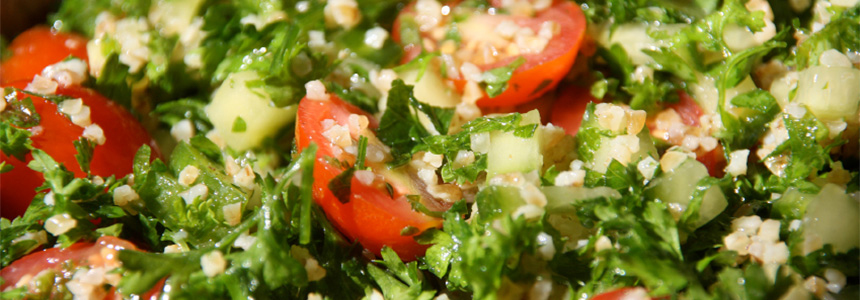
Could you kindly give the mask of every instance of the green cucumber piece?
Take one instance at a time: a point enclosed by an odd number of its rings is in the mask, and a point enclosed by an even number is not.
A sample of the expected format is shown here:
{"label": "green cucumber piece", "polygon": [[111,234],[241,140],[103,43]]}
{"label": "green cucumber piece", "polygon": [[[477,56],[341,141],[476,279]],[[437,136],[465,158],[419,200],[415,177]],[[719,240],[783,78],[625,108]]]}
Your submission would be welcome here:
{"label": "green cucumber piece", "polygon": [[860,247],[860,199],[847,195],[845,190],[833,184],[827,184],[821,190],[817,196],[807,204],[805,215],[803,219],[804,255],[814,251],[827,244],[832,244],[834,252],[841,253]]}
{"label": "green cucumber piece", "polygon": [[[678,166],[667,172],[663,173],[652,181],[648,187],[648,195],[669,205],[676,220],[680,219],[696,196],[701,180],[709,176],[706,166],[692,158],[688,158]],[[719,185],[711,185],[703,194],[697,217],[693,225],[695,229],[707,223],[721,213],[729,205]]]}
{"label": "green cucumber piece", "polygon": [[[428,66],[423,73],[417,67],[399,72],[398,76],[403,79],[406,84],[414,86],[413,93],[417,100],[424,103],[439,107],[444,107],[448,108],[453,107],[460,103],[460,97],[451,89],[445,83],[437,68],[432,66]],[[419,74],[422,76],[418,79]]]}
{"label": "green cucumber piece", "polygon": [[858,109],[860,103],[860,70],[849,67],[837,67],[815,66],[800,72],[797,91],[795,99],[806,106],[814,115],[823,121],[834,121],[844,119],[848,121],[856,121]]}
{"label": "green cucumber piece", "polygon": [[[224,140],[228,146],[238,151],[242,151],[259,146],[265,138],[273,136],[284,126],[294,121],[296,110],[296,105],[281,108],[273,105],[271,98],[262,87],[249,87],[248,82],[260,81],[259,75],[251,70],[230,74],[217,90],[213,94],[212,102],[204,108],[214,127]],[[234,130],[234,125],[239,117],[245,123],[244,130]]]}
{"label": "green cucumber piece", "polygon": [[575,213],[577,204],[582,201],[601,198],[620,199],[621,195],[617,190],[607,187],[598,187],[590,188],[586,187],[564,186],[545,186],[540,188],[546,197],[547,201],[546,209],[548,213],[560,214]]}
{"label": "green cucumber piece", "polygon": [[[490,133],[490,146],[487,156],[487,178],[491,178],[496,175],[517,172],[525,173],[542,169],[543,157],[541,151],[540,134],[535,134],[529,138],[523,138],[515,136],[513,132],[503,132],[495,131]],[[540,124],[540,116],[536,109],[522,115],[522,119],[519,125]]]}

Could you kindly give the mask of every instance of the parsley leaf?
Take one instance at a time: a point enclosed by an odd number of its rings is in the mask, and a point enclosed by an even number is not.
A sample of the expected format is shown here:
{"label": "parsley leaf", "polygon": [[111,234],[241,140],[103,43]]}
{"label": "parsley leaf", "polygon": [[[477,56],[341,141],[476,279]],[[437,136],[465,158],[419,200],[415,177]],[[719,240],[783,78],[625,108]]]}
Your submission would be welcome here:
{"label": "parsley leaf", "polygon": [[6,107],[0,114],[0,118],[4,122],[20,128],[27,128],[36,126],[40,123],[41,119],[40,115],[36,111],[33,102],[29,96],[19,100],[17,95],[18,91],[10,91],[6,88],[6,95],[5,99],[6,103]]}
{"label": "parsley leaf", "polygon": [[446,134],[449,130],[450,124],[455,112],[453,108],[444,108],[432,106],[428,104],[423,103],[412,97],[410,100],[410,104],[418,110],[424,113],[429,119],[435,130],[441,134]]}
{"label": "parsley leaf", "polygon": [[[790,150],[791,155],[788,163],[785,169],[785,177],[791,182],[795,182],[806,178],[814,172],[822,170],[825,164],[831,160],[828,151],[818,142],[827,138],[827,127],[822,124],[816,119],[808,113],[804,118],[796,119],[788,115],[784,115],[783,119],[790,138],[776,148]],[[774,150],[771,155],[779,154],[778,150]]]}
{"label": "parsley leaf", "polygon": [[[501,94],[509,87],[508,82],[517,68],[526,62],[525,58],[519,57],[507,65],[489,70],[482,73],[480,85],[485,91],[490,98],[494,98]],[[517,89],[516,85],[514,88]]]}
{"label": "parsley leaf", "polygon": [[196,98],[184,98],[158,104],[155,108],[154,112],[162,122],[172,126],[181,121],[187,119],[191,121],[198,132],[209,132],[213,127],[205,111],[207,102]]}
{"label": "parsley leaf", "polygon": [[245,132],[246,128],[246,124],[244,120],[241,117],[237,116],[233,123],[233,125],[231,131],[237,133],[241,132]]}
{"label": "parsley leaf", "polygon": [[835,49],[843,53],[846,53],[860,49],[860,6],[855,6],[847,9],[840,14],[832,17],[831,21],[820,30],[812,34],[797,46],[795,59],[798,69],[802,70],[819,64],[819,57],[825,51],[831,49]]}
{"label": "parsley leaf", "polygon": [[4,155],[16,157],[19,161],[24,161],[24,155],[32,149],[32,141],[30,138],[31,133],[27,130],[15,127],[6,122],[0,122],[0,149]]}
{"label": "parsley leaf", "polygon": [[391,148],[391,152],[395,159],[392,164],[397,165],[404,163],[411,157],[411,152],[412,148],[419,144],[420,139],[430,135],[423,126],[414,112],[410,104],[414,99],[412,87],[407,85],[401,80],[395,80],[389,93],[387,104],[387,108],[380,120],[379,127],[376,132],[379,139]]}
{"label": "parsley leaf", "polygon": [[390,299],[416,299],[431,300],[435,295],[436,291],[431,289],[427,281],[423,280],[422,273],[419,271],[417,262],[404,263],[391,248],[385,247],[381,250],[382,260],[377,260],[376,262],[386,267],[386,271],[374,265],[368,265],[367,269],[369,273],[380,287],[384,295]]}
{"label": "parsley leaf", "polygon": [[80,167],[83,172],[89,174],[90,170],[90,163],[93,157],[93,152],[96,145],[95,142],[82,137],[77,140],[73,142],[75,148],[77,152],[75,155],[75,157]]}
{"label": "parsley leaf", "polygon": [[112,52],[107,58],[102,69],[99,77],[97,77],[93,86],[99,93],[112,100],[120,104],[131,111],[134,111],[131,102],[132,92],[128,80],[130,74],[128,66],[122,64],[119,60],[119,52]]}
{"label": "parsley leaf", "polygon": [[329,189],[333,194],[342,204],[346,204],[350,201],[351,191],[351,182],[356,168],[348,168],[333,178],[327,185]]}
{"label": "parsley leaf", "polygon": [[759,89],[735,96],[730,103],[738,108],[732,113],[724,109],[719,110],[724,129],[717,134],[723,141],[723,145],[727,146],[729,150],[736,149],[744,149],[753,146],[758,140],[767,130],[767,124],[771,122],[780,112],[780,107],[775,98],[769,92]]}

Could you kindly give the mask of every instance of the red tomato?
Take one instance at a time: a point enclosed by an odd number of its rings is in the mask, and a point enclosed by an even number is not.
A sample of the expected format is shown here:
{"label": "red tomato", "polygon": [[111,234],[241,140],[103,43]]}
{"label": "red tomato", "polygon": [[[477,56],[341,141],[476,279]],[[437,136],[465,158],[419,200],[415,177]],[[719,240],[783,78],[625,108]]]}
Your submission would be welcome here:
{"label": "red tomato", "polygon": [[703,115],[703,111],[698,104],[690,95],[680,89],[678,92],[679,100],[677,103],[670,104],[668,107],[674,109],[678,113],[681,118],[683,123],[689,126],[699,126],[699,118]]}
{"label": "red tomato", "polygon": [[719,146],[714,149],[708,152],[697,151],[697,155],[696,159],[705,165],[707,169],[710,176],[718,178],[722,178],[725,174],[724,170],[727,164],[724,153],[723,148]]}
{"label": "red tomato", "polygon": [[[615,290],[603,293],[597,295],[589,299],[592,300],[611,300],[634,299],[642,299],[641,296],[645,296],[649,299],[655,299],[648,296],[647,292],[644,288],[638,287],[626,287]],[[659,297],[656,299],[668,299],[668,297]]]}
{"label": "red tomato", "polygon": [[412,260],[424,254],[427,246],[417,244],[411,236],[404,236],[400,234],[405,227],[409,226],[422,230],[441,226],[441,220],[412,210],[411,206],[405,198],[406,194],[412,194],[409,189],[393,181],[389,181],[393,188],[393,197],[388,192],[383,181],[378,179],[368,187],[353,176],[351,183],[351,190],[348,202],[344,204],[329,190],[328,185],[331,180],[344,171],[344,166],[333,164],[330,158],[352,163],[355,158],[348,154],[336,155],[330,140],[323,135],[322,121],[328,119],[332,119],[341,126],[347,126],[349,114],[366,115],[371,121],[370,128],[376,127],[376,121],[361,110],[335,97],[326,101],[303,99],[298,107],[296,134],[297,147],[301,151],[313,143],[318,144],[317,157],[314,168],[314,179],[313,192],[316,203],[321,206],[334,226],[351,240],[359,242],[367,249],[378,255],[383,246],[391,247],[403,260]]}
{"label": "red tomato", "polygon": [[[508,65],[519,57],[525,58],[526,62],[517,69],[508,83],[508,88],[501,94],[493,98],[485,96],[476,103],[480,106],[486,107],[511,106],[527,102],[541,96],[547,91],[552,90],[570,69],[575,60],[579,48],[585,34],[586,23],[584,15],[579,7],[572,2],[562,1],[530,18],[501,15],[483,15],[477,16],[481,23],[486,23],[491,28],[505,20],[512,21],[521,27],[531,28],[534,32],[538,32],[542,23],[549,21],[555,21],[560,27],[560,34],[556,34],[541,53],[505,57],[493,63],[485,64],[481,63],[475,64],[482,70],[487,70]],[[410,7],[403,10],[394,25],[393,32],[393,40],[400,42],[400,26],[401,18],[415,15],[414,9]],[[406,59],[412,59],[420,53],[421,49],[419,45],[404,45]],[[455,86],[460,87],[464,86],[465,80],[455,80]],[[431,35],[427,34],[424,38],[436,42]],[[465,45],[470,42],[464,39],[460,42]]]}
{"label": "red tomato", "polygon": [[[140,251],[135,245],[128,241],[113,236],[106,236],[98,239],[95,243],[81,242],[76,243],[66,248],[51,248],[29,254],[0,270],[0,276],[4,281],[0,289],[4,290],[8,287],[13,286],[26,276],[35,276],[40,272],[48,269],[60,271],[65,268],[83,266],[112,268],[117,266],[117,251],[122,250],[129,250]],[[160,284],[140,298],[144,299],[157,299]],[[112,289],[104,299],[123,299]]]}
{"label": "red tomato", "polygon": [[61,61],[71,55],[87,61],[88,57],[86,48],[87,38],[74,34],[56,32],[47,27],[39,26],[30,29],[17,36],[8,47],[13,56],[0,65],[0,83],[4,84],[21,80],[31,80],[34,75],[40,74],[45,67]]}
{"label": "red tomato", "polygon": [[[157,145],[138,121],[128,111],[90,89],[78,87],[59,87],[56,94],[82,99],[84,104],[91,108],[91,121],[103,129],[106,140],[103,145],[96,145],[90,167],[91,174],[106,177],[113,175],[121,177],[132,172],[134,156],[141,145],[149,145],[153,150],[153,157],[159,157]],[[34,96],[29,96],[32,100],[36,111],[41,117],[40,125],[30,128],[33,147],[43,150],[58,162],[63,164],[78,177],[87,176],[80,168],[74,156],[78,153],[73,144],[81,135],[84,129],[72,123],[67,116],[59,112],[56,103]],[[41,174],[28,168],[27,164],[33,157],[28,153],[23,162],[13,157],[7,157],[0,152],[0,159],[13,166],[14,170],[0,175],[3,187],[0,191],[2,202],[2,217],[11,218],[23,214],[35,194],[35,190],[44,181]],[[21,88],[26,87],[27,82],[18,82],[10,86]],[[18,93],[19,100],[24,98],[28,95]]]}
{"label": "red tomato", "polygon": [[[684,124],[695,127],[699,126],[699,119],[704,113],[699,105],[690,95],[683,91],[678,91],[679,101],[668,106],[676,111]],[[720,178],[724,175],[724,169],[727,163],[722,148],[719,146],[708,152],[700,150],[696,151],[698,161],[702,162],[707,168],[710,176]]]}
{"label": "red tomato", "polygon": [[558,98],[553,106],[550,121],[553,125],[558,126],[563,128],[567,134],[575,136],[580,126],[588,103],[595,102],[600,102],[598,99],[594,98],[588,88],[571,85],[563,88]]}

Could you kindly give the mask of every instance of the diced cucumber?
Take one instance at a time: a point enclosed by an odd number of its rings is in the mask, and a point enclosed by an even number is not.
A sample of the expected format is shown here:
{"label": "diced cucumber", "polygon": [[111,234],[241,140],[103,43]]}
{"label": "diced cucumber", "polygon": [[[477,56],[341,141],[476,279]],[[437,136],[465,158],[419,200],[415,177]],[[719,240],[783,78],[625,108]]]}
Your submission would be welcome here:
{"label": "diced cucumber", "polygon": [[[413,85],[413,92],[416,99],[423,103],[438,107],[453,108],[460,103],[460,97],[450,88],[445,83],[437,68],[431,65],[426,68],[420,79],[416,82],[420,72],[418,69],[409,69],[398,73],[398,75],[406,84]],[[422,112],[418,112],[419,121],[428,129],[434,128],[429,118]],[[446,134],[448,133],[442,132],[438,134]]]}
{"label": "diced cucumber", "polygon": [[[689,158],[678,166],[654,179],[649,185],[648,190],[649,195],[660,201],[669,204],[670,208],[676,208],[672,212],[677,221],[685,211],[693,199],[700,181],[709,175],[707,169],[702,163],[690,158]],[[722,191],[718,186],[714,185],[709,187],[703,196],[694,227],[697,228],[707,223],[723,211],[727,207],[728,203]]]}
{"label": "diced cucumber", "polygon": [[748,27],[735,24],[728,24],[723,30],[723,38],[729,48],[734,52],[740,52],[760,45],[760,43],[756,41],[753,34]]}
{"label": "diced cucumber", "polygon": [[168,35],[177,34],[181,34],[191,24],[192,20],[197,14],[202,0],[156,0],[151,6],[149,14],[149,18],[163,33]]}
{"label": "diced cucumber", "polygon": [[489,221],[504,216],[512,215],[520,206],[527,204],[520,195],[520,188],[509,186],[496,186],[492,185],[483,189],[477,194],[475,199],[479,211],[476,218],[478,222],[485,223]]}
{"label": "diced cucumber", "polygon": [[414,86],[413,92],[416,99],[424,103],[439,107],[454,107],[460,103],[460,97],[449,87],[445,83],[438,69],[432,65],[427,67],[421,76],[420,80],[417,80],[420,72],[417,68],[410,69],[399,72],[398,75],[405,83]]}
{"label": "diced cucumber", "polygon": [[[657,26],[651,26],[645,23],[630,23],[620,25],[616,27],[606,26],[605,30],[599,34],[598,42],[608,48],[615,44],[620,45],[625,51],[631,62],[635,65],[643,65],[654,61],[649,55],[645,54],[642,50],[657,50],[666,44],[662,41],[656,40],[647,33],[650,31],[659,31],[665,34],[671,34],[683,28],[686,24],[668,24]],[[611,29],[611,37],[609,32]]]}
{"label": "diced cucumber", "polygon": [[[525,173],[536,170],[541,170],[543,159],[540,149],[540,135],[536,134],[529,138],[523,138],[515,136],[513,132],[490,132],[490,146],[487,156],[487,177],[490,178],[496,175],[514,172],[520,172]],[[523,114],[520,125],[535,124],[540,124],[540,116],[536,109],[527,113]]]}
{"label": "diced cucumber", "polygon": [[845,118],[846,121],[855,121],[858,117],[858,106],[860,106],[860,70],[849,67],[836,67],[814,66],[800,72],[797,91],[795,99],[801,103],[806,105],[813,114],[823,121],[833,121]]}
{"label": "diced cucumber", "polygon": [[[250,88],[247,83],[261,79],[254,71],[243,71],[230,74],[217,90],[213,94],[212,102],[204,108],[214,127],[222,137],[228,146],[239,151],[250,149],[259,146],[265,138],[270,137],[283,127],[294,120],[296,111],[296,105],[280,108],[273,105],[270,97],[262,87]],[[239,117],[245,125],[243,131],[240,126],[235,126]]]}
{"label": "diced cucumber", "polygon": [[617,190],[607,187],[597,187],[591,188],[585,187],[563,186],[546,186],[540,188],[547,200],[547,204],[545,208],[548,213],[574,213],[577,203],[586,200],[601,198],[606,198],[617,199],[621,198],[621,194]]}
{"label": "diced cucumber", "polygon": [[860,199],[854,198],[846,194],[845,190],[833,184],[827,184],[821,190],[817,196],[809,202],[803,219],[804,255],[814,251],[827,244],[831,244],[835,252],[839,253],[860,247]]}
{"label": "diced cucumber", "polygon": [[[717,81],[712,77],[702,74],[697,74],[697,82],[690,85],[691,94],[705,114],[713,114],[717,113],[719,97],[719,91],[717,88]],[[757,87],[751,77],[748,76],[736,86],[725,91],[724,105],[727,109],[733,107],[730,102],[735,96],[755,90]]]}

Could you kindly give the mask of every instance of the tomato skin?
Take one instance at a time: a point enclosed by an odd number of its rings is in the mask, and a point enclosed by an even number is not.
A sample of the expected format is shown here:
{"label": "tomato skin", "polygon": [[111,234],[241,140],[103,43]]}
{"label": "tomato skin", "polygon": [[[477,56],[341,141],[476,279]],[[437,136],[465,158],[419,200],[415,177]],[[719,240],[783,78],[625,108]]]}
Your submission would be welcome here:
{"label": "tomato skin", "polygon": [[35,75],[40,74],[45,67],[61,61],[71,55],[86,61],[88,57],[86,47],[87,39],[76,34],[56,32],[46,26],[36,26],[22,33],[13,40],[9,47],[12,57],[0,64],[0,85],[21,80],[31,80]]}
{"label": "tomato skin", "polygon": [[105,261],[99,257],[90,257],[94,255],[100,256],[100,251],[104,248],[116,250],[126,249],[140,251],[135,245],[128,241],[116,237],[108,236],[99,238],[95,243],[78,242],[66,248],[50,248],[29,254],[17,260],[8,266],[0,270],[0,275],[5,281],[0,289],[5,289],[9,286],[13,285],[26,275],[34,275],[43,270],[48,269],[61,270],[65,262],[70,262],[75,265],[85,265],[98,267],[105,266]]}
{"label": "tomato skin", "polygon": [[552,108],[550,119],[552,124],[563,128],[567,134],[575,136],[579,129],[588,104],[594,102],[599,104],[600,100],[594,98],[588,88],[575,85],[571,85],[563,88]]}
{"label": "tomato skin", "polygon": [[351,190],[349,202],[342,204],[328,187],[330,181],[345,170],[342,166],[331,164],[328,158],[332,157],[352,163],[350,157],[335,156],[330,141],[323,135],[322,120],[332,119],[342,126],[347,125],[347,119],[350,114],[366,115],[371,121],[370,128],[376,127],[376,121],[358,108],[332,96],[330,100],[324,101],[304,99],[299,103],[296,132],[297,148],[303,150],[313,143],[318,145],[314,170],[313,196],[316,203],[322,207],[328,218],[337,229],[351,240],[361,243],[365,248],[378,255],[384,245],[392,248],[402,259],[410,261],[423,254],[428,246],[419,244],[410,236],[403,236],[399,234],[404,227],[411,226],[421,230],[441,226],[441,220],[413,211],[405,196],[409,192],[394,184],[394,197],[383,187],[377,185],[369,186],[363,184],[353,177],[351,183]]}
{"label": "tomato skin", "polygon": [[[144,128],[131,114],[119,105],[89,89],[75,86],[58,88],[57,94],[82,99],[84,104],[91,108],[91,121],[103,129],[106,139],[104,144],[95,147],[90,165],[91,174],[106,177],[114,175],[121,177],[132,172],[134,156],[141,145],[149,145],[153,150],[153,158],[160,156],[157,145]],[[74,155],[78,153],[73,144],[81,135],[84,129],[74,124],[63,114],[58,112],[56,103],[34,96],[28,96],[32,99],[36,112],[42,117],[37,129],[31,127],[33,147],[43,150],[56,161],[63,164],[78,177],[86,177]],[[13,170],[0,175],[3,187],[0,191],[2,202],[2,216],[11,219],[24,213],[35,194],[35,190],[44,180],[41,174],[28,168],[27,164],[33,157],[28,153],[23,161],[0,154],[0,159],[13,166]],[[24,88],[28,82],[17,82],[9,86],[19,88]],[[23,93],[19,93],[19,100],[27,97]]]}
{"label": "tomato skin", "polygon": [[[553,89],[572,67],[585,34],[586,23],[584,15],[580,8],[571,2],[564,1],[538,14],[533,20],[537,20],[532,27],[536,27],[545,20],[555,20],[561,27],[560,34],[553,38],[542,53],[534,55],[524,55],[526,63],[519,67],[508,82],[508,88],[501,94],[493,98],[485,97],[477,101],[477,105],[483,107],[516,105],[530,101]],[[507,65],[516,58],[511,58],[489,65],[479,66],[483,71]]]}
{"label": "tomato skin", "polygon": [[[640,287],[624,287],[612,291],[606,292],[596,295],[589,299],[594,300],[611,300],[634,299],[641,299],[640,296],[645,295],[647,296],[647,292],[644,288]],[[653,299],[664,300],[670,298],[667,296],[661,296],[656,298],[652,297],[648,297],[647,299]]]}
{"label": "tomato skin", "polygon": [[[0,271],[0,275],[4,280],[1,290],[14,285],[25,276],[33,276],[46,269],[63,270],[69,263],[73,266],[108,267],[114,265],[117,251],[122,250],[142,251],[130,242],[113,236],[103,236],[93,243],[87,242],[78,242],[66,248],[51,248],[31,253],[19,259]],[[145,294],[141,295],[140,299],[156,299],[163,284],[163,281]],[[115,290],[110,290],[104,299],[122,299],[121,295],[115,293]],[[105,258],[107,253],[111,258]]]}
{"label": "tomato skin", "polygon": [[[483,107],[490,107],[513,106],[531,101],[552,90],[567,73],[574,63],[580,46],[585,35],[586,21],[583,13],[577,5],[567,1],[559,1],[550,8],[538,13],[534,18],[508,17],[493,17],[497,22],[508,18],[523,27],[531,27],[536,33],[544,21],[552,20],[559,24],[561,33],[555,36],[541,53],[521,55],[527,61],[517,69],[509,81],[507,89],[499,95],[493,98],[486,95],[477,101],[477,105]],[[402,11],[393,28],[393,40],[400,42],[400,19],[405,14],[414,14],[414,9],[410,6]],[[417,45],[404,45],[404,62],[411,60],[420,54],[421,48]],[[518,57],[509,57],[491,64],[477,65],[483,71],[508,65]],[[453,80],[456,87],[461,90],[465,84],[465,79]]]}

